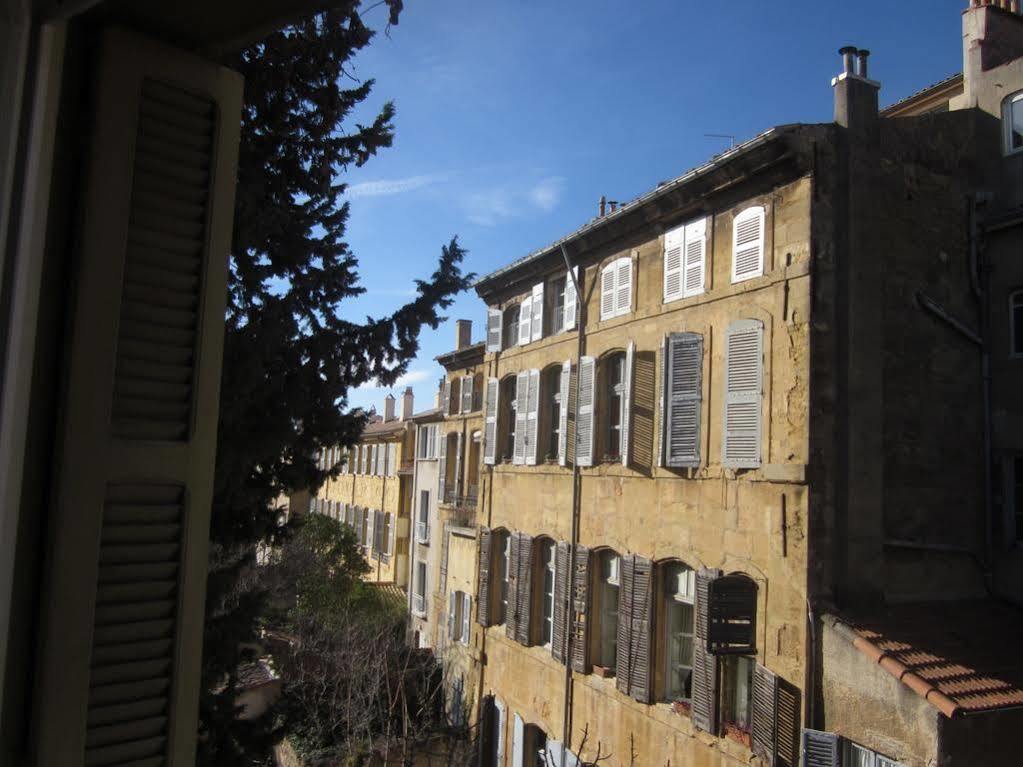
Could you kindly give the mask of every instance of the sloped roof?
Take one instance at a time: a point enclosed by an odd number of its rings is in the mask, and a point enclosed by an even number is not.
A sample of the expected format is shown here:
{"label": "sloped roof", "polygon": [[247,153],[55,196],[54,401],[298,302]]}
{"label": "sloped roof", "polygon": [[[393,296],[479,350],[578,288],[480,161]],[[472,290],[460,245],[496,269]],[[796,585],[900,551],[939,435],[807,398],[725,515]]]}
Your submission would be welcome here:
{"label": "sloped roof", "polygon": [[1023,611],[1006,604],[986,600],[916,603],[883,607],[863,614],[845,614],[840,617],[831,616],[835,629],[849,639],[857,649],[950,718],[967,713],[975,713],[1023,706],[1023,653],[1020,648],[1023,635]]}

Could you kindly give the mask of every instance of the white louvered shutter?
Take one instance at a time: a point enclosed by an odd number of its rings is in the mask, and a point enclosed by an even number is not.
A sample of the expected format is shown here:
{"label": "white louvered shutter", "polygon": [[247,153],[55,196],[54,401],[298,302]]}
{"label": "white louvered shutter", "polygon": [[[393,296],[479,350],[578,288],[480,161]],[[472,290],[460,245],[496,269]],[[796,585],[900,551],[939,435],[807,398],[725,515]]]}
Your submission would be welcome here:
{"label": "white louvered shutter", "polygon": [[591,357],[581,357],[579,366],[578,399],[576,417],[576,440],[575,461],[580,466],[593,466],[594,401],[595,389],[595,359]]}
{"label": "white louvered shutter", "polygon": [[441,412],[448,415],[451,414],[450,402],[451,394],[451,384],[449,379],[445,378],[442,388],[441,397]]}
{"label": "white louvered shutter", "polygon": [[571,360],[566,360],[562,365],[560,385],[559,432],[558,454],[559,464],[565,466],[567,462],[569,412],[571,385]]}
{"label": "white louvered shutter", "polygon": [[453,491],[456,498],[461,495],[462,491],[461,485],[462,481],[462,465],[463,443],[463,432],[458,432],[456,436],[456,451],[454,463],[454,487]]}
{"label": "white louvered shutter", "polygon": [[439,442],[438,465],[438,503],[445,503],[446,478],[447,450],[447,434],[438,435]]}
{"label": "white louvered shutter", "polygon": [[487,314],[487,331],[486,352],[497,352],[501,351],[502,345],[503,316],[502,311],[498,309],[488,309]]}
{"label": "white louvered shutter", "polygon": [[493,465],[496,461],[498,404],[499,392],[499,381],[495,377],[487,380],[485,411],[484,438],[484,464]]}
{"label": "white louvered shutter", "polygon": [[579,271],[578,266],[572,268],[572,274],[567,274],[565,292],[563,330],[570,330],[576,328],[576,323],[578,303],[576,285],[573,279],[573,275],[578,278]]}
{"label": "white louvered shutter", "polygon": [[534,465],[538,462],[538,445],[539,439],[538,428],[540,401],[540,372],[537,368],[529,371],[528,381],[526,431],[525,464]]}
{"label": "white louvered shutter", "polygon": [[470,375],[462,377],[460,386],[461,392],[461,413],[470,413],[473,409],[473,392],[474,377]]}
{"label": "white louvered shutter", "polygon": [[665,466],[665,440],[667,432],[666,419],[667,414],[666,403],[667,360],[667,338],[665,335],[661,341],[659,363],[659,379],[660,383],[658,404],[659,424],[659,430],[657,466]]}
{"label": "white louvered shutter", "polygon": [[530,763],[526,761],[525,746],[525,725],[520,715],[515,713],[513,721],[512,765],[515,767],[528,767]]}
{"label": "white louvered shutter", "polygon": [[615,284],[615,316],[631,312],[632,298],[632,270],[633,264],[631,258],[622,258],[617,261]]}
{"label": "white louvered shutter", "polygon": [[735,283],[763,275],[764,263],[765,208],[758,206],[746,209],[736,216],[733,223],[733,249],[732,282]]}
{"label": "white louvered shutter", "polygon": [[359,474],[360,464],[360,445],[355,445],[352,449],[351,470],[350,468],[351,473],[356,475]]}
{"label": "white louvered shutter", "polygon": [[544,285],[545,284],[541,283],[533,287],[532,296],[531,329],[531,340],[535,342],[541,340],[543,336]]}
{"label": "white louvered shutter", "polygon": [[523,345],[528,344],[531,339],[532,317],[532,307],[533,301],[531,295],[520,303],[519,328],[519,333],[518,344]]}
{"label": "white louvered shutter", "polygon": [[515,433],[513,449],[513,464],[525,464],[526,448],[526,437],[528,413],[528,399],[529,371],[521,371],[516,376],[516,401],[515,424]]}
{"label": "white louvered shutter", "polygon": [[617,269],[616,266],[617,262],[614,262],[604,267],[601,273],[600,319],[603,320],[609,319],[615,316],[616,296],[615,286]]}
{"label": "white louvered shutter", "polygon": [[461,625],[461,642],[465,644],[469,644],[471,628],[471,595],[468,593],[463,593],[462,600]]}
{"label": "white louvered shutter", "polygon": [[685,240],[685,227],[678,227],[665,233],[664,248],[664,266],[663,289],[665,302],[672,301],[682,297],[683,293],[683,255]]}
{"label": "white louvered shutter", "polygon": [[361,469],[360,473],[363,475],[367,475],[369,470],[370,445],[361,445]]}
{"label": "white louvered shutter", "polygon": [[663,420],[664,428],[663,442],[666,448],[665,464],[670,467],[698,467],[700,463],[700,428],[702,393],[703,343],[702,335],[691,333],[671,334],[668,340],[667,347],[664,388],[666,395]]}
{"label": "white louvered shutter", "polygon": [[99,41],[90,102],[93,118],[81,135],[85,171],[78,196],[77,279],[69,286],[68,369],[58,407],[63,415],[50,491],[53,527],[45,594],[40,593],[38,716],[33,718],[36,752],[31,763],[56,767],[135,760],[177,766],[194,764],[202,641],[202,627],[223,339],[228,255],[231,243],[242,85],[240,76],[179,50],[121,30],[107,30]]}
{"label": "white louvered shutter", "polygon": [[387,532],[388,530],[386,554],[393,555],[395,550],[395,546],[397,522],[395,515],[392,513],[388,513],[387,526]]}
{"label": "white louvered shutter", "polygon": [[635,343],[630,340],[627,347],[625,358],[624,381],[622,403],[621,438],[621,461],[623,466],[628,466],[631,458],[630,450],[632,398],[635,349]]}
{"label": "white louvered shutter", "polygon": [[726,382],[722,463],[728,468],[757,468],[761,462],[762,385],[763,369],[763,323],[758,320],[741,320],[731,324],[727,330],[726,353]]}
{"label": "white louvered shutter", "polygon": [[448,639],[453,642],[456,638],[456,628],[457,612],[459,604],[458,596],[455,591],[449,591],[448,617]]}
{"label": "white louvered shutter", "polygon": [[703,294],[705,287],[705,267],[707,218],[690,223],[685,228],[683,296],[688,297]]}

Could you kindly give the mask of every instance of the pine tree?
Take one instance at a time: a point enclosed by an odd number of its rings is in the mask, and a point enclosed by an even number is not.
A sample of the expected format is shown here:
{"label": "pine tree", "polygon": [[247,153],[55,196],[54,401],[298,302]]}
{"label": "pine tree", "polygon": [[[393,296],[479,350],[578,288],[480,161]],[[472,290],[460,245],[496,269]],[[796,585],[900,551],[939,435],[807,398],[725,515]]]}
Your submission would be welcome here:
{"label": "pine tree", "polygon": [[[369,125],[347,125],[352,110],[370,96],[373,80],[359,82],[350,75],[349,62],[375,35],[364,23],[358,0],[342,0],[329,10],[277,32],[225,63],[245,75],[245,87],[227,316],[211,540],[200,713],[200,763],[222,766],[260,764],[278,733],[269,717],[249,723],[235,719],[235,670],[246,657],[246,644],[255,641],[266,596],[251,576],[257,545],[283,534],[277,523],[279,499],[293,489],[319,486],[325,477],[313,458],[322,446],[354,444],[364,424],[364,414],[348,407],[348,390],[374,380],[391,385],[417,354],[420,331],[444,320],[440,314],[473,277],[460,271],[464,253],[454,238],[443,248],[435,270],[428,279],[416,281],[416,297],[389,316],[355,323],[339,318],[338,305],[362,293],[357,272],[358,261],[344,240],[349,211],[342,174],[392,144],[394,107],[388,102]],[[385,0],[392,24],[397,23],[402,0]]]}

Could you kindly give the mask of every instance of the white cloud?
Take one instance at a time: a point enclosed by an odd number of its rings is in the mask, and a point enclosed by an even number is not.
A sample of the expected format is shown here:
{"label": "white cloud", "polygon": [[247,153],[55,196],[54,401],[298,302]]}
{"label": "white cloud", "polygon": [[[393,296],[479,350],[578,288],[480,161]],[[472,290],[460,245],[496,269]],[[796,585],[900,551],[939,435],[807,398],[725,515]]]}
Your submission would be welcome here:
{"label": "white cloud", "polygon": [[352,198],[365,197],[388,196],[406,193],[431,185],[443,180],[444,176],[433,174],[425,174],[396,179],[386,179],[356,183],[347,188],[347,195]]}
{"label": "white cloud", "polygon": [[546,212],[552,211],[558,205],[564,190],[565,178],[560,176],[544,178],[533,186],[528,195],[530,202],[537,208]]}
{"label": "white cloud", "polygon": [[[397,379],[393,387],[389,387],[393,390],[413,385],[426,381],[430,378],[431,374],[430,370],[420,369],[415,370],[411,370]],[[384,387],[381,387],[378,381],[375,379],[356,388],[354,392],[371,392]]]}
{"label": "white cloud", "polygon": [[517,215],[519,211],[515,205],[511,195],[504,188],[494,188],[473,193],[465,197],[464,204],[469,221],[482,226],[492,226],[503,220]]}

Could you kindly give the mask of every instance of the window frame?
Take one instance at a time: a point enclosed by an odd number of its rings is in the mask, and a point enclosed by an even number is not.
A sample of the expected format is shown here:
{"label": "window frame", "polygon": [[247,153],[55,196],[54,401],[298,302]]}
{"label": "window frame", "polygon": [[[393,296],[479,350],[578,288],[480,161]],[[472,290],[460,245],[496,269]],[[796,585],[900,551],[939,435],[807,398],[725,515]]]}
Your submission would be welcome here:
{"label": "window frame", "polygon": [[[623,437],[625,425],[626,393],[626,352],[615,351],[604,356],[601,360],[603,371],[601,387],[600,413],[603,417],[604,424],[603,433],[603,459],[613,461],[620,460],[624,445]],[[612,451],[613,433],[617,430],[617,450]],[[618,365],[619,380],[612,382],[611,376]],[[613,413],[613,403],[617,399],[617,421],[611,417]]]}
{"label": "window frame", "polygon": [[[674,560],[658,564],[658,582],[663,626],[657,636],[662,656],[660,663],[663,682],[658,698],[663,702],[673,703],[677,701],[689,703],[692,699],[693,668],[695,661],[694,647],[696,640],[695,570],[683,562]],[[689,696],[673,697],[670,685],[673,670],[672,655],[673,638],[670,634],[670,623],[667,612],[677,605],[687,605],[690,611],[690,641],[689,676],[688,680]],[[687,574],[687,593],[680,598],[678,589],[669,590],[669,575],[683,572]]]}
{"label": "window frame", "polygon": [[415,579],[413,584],[412,593],[412,604],[411,609],[414,614],[421,617],[426,617],[427,569],[427,564],[423,561],[417,561],[416,566]]}
{"label": "window frame", "polygon": [[502,341],[501,339],[502,350],[506,350],[519,345],[519,329],[521,314],[521,302],[515,302],[503,308],[501,317],[502,325]]}
{"label": "window frame", "polygon": [[[718,655],[719,677],[719,691],[718,710],[719,730],[724,733],[730,725],[748,735],[752,734],[753,692],[753,678],[757,659],[751,655]],[[739,667],[743,664],[749,667],[746,683],[745,712],[746,722],[744,727],[738,720],[737,712],[739,701]]]}
{"label": "window frame", "polygon": [[502,449],[501,454],[494,457],[501,462],[511,463],[514,458],[514,445],[516,430],[518,379],[516,374],[511,374],[499,381],[498,412],[498,447]]}
{"label": "window frame", "polygon": [[[593,553],[590,563],[592,576],[591,588],[592,598],[588,616],[595,622],[589,627],[590,647],[594,659],[591,665],[600,666],[614,674],[617,664],[617,641],[619,613],[621,601],[621,557],[615,549],[601,549]],[[610,617],[607,602],[608,593],[612,586],[618,591],[614,612],[614,630],[608,635],[608,621]],[[612,560],[616,562],[617,582],[612,582],[610,574],[605,573],[607,566]],[[610,635],[610,648],[604,642]],[[605,662],[609,656],[611,662]]]}
{"label": "window frame", "polygon": [[[531,627],[531,634],[535,637],[534,644],[550,650],[553,643],[555,602],[558,588],[556,567],[557,553],[557,544],[552,538],[540,537],[535,541],[534,578],[535,606],[540,609],[531,610],[534,626]],[[549,573],[551,587],[548,593],[546,586]],[[550,636],[545,636],[547,626],[550,626]],[[549,560],[545,562],[545,557],[549,550]]]}
{"label": "window frame", "polygon": [[1006,97],[1003,101],[1002,115],[1003,129],[1003,152],[1006,157],[1018,155],[1023,153],[1023,140],[1018,148],[1012,146],[1013,123],[1012,121],[1013,113],[1018,110],[1022,121],[1023,119],[1023,89]]}
{"label": "window frame", "polygon": [[429,543],[429,536],[430,500],[431,494],[429,489],[420,489],[419,503],[417,508],[416,527],[416,539],[418,543],[426,545]]}
{"label": "window frame", "polygon": [[547,446],[543,457],[547,459],[558,459],[560,454],[561,426],[561,410],[564,398],[561,388],[563,372],[563,363],[550,366],[544,370],[540,388],[540,393],[543,400],[543,430],[546,436]]}

